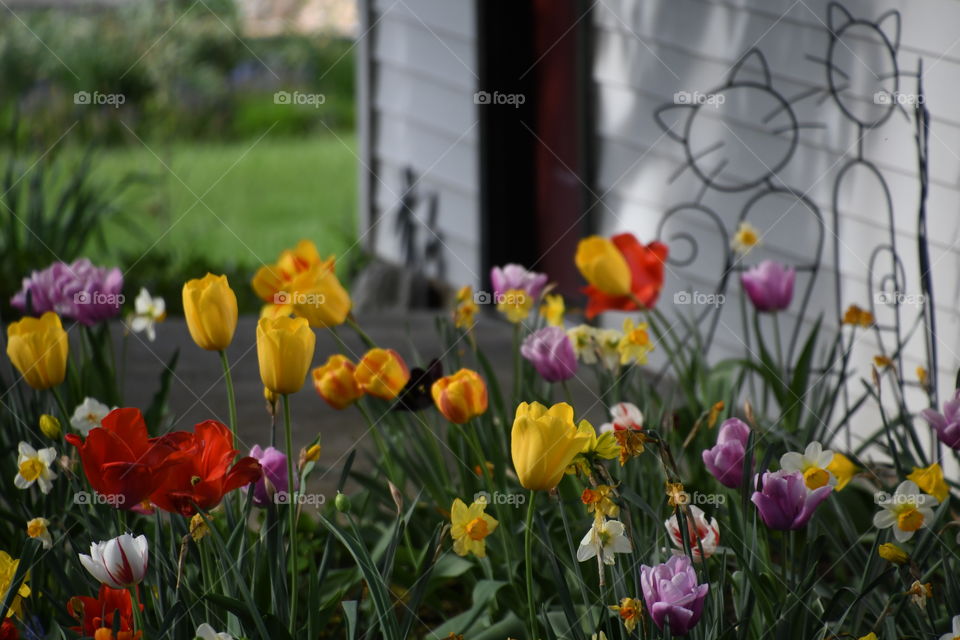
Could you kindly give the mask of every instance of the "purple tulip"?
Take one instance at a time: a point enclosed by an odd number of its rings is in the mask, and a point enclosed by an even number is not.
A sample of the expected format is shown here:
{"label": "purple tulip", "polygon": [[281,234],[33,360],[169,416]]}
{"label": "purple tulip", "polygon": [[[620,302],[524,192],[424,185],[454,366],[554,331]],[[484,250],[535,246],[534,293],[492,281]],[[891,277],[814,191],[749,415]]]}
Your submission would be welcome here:
{"label": "purple tulip", "polygon": [[756,506],[764,523],[771,529],[785,531],[803,528],[809,521],[817,507],[829,496],[833,489],[829,485],[813,490],[808,490],[802,473],[798,471],[791,472],[777,471],[762,474],[762,490],[754,492],[751,499]]}
{"label": "purple tulip", "polygon": [[702,614],[704,601],[709,590],[709,584],[698,584],[696,573],[689,558],[685,555],[672,557],[664,563],[653,567],[641,565],[641,586],[645,602],[651,617],[661,631],[668,622],[672,635],[685,635],[696,625]]}
{"label": "purple tulip", "polygon": [[737,418],[730,418],[723,422],[720,428],[716,444],[713,448],[704,450],[701,455],[705,465],[712,475],[725,486],[732,488],[740,486],[743,476],[743,466],[745,453],[750,433],[749,427]]}
{"label": "purple tulip", "polygon": [[71,319],[89,326],[118,315],[124,300],[122,292],[123,276],[118,268],[95,267],[88,259],[84,258],[71,263],[55,262],[44,270],[32,272],[28,278],[24,278],[22,288],[11,300],[11,305],[25,313],[40,315],[48,311],[54,311],[62,317]]}
{"label": "purple tulip", "polygon": [[936,431],[940,441],[953,449],[960,449],[960,389],[958,389],[952,399],[945,402],[943,406],[943,413],[941,414],[932,409],[924,409],[921,414]]}
{"label": "purple tulip", "polygon": [[[250,456],[259,462],[264,473],[254,486],[253,503],[258,506],[265,507],[274,501],[274,495],[279,494],[288,494],[287,457],[283,452],[271,446],[264,450],[259,445],[255,445],[250,452]],[[269,491],[265,480],[269,480],[271,486]],[[298,486],[298,480],[295,476],[295,487]]]}
{"label": "purple tulip", "polygon": [[766,260],[741,274],[741,282],[756,310],[762,312],[774,312],[786,309],[792,300],[794,282],[796,273],[795,269],[786,267],[774,261]]}
{"label": "purple tulip", "polygon": [[498,297],[510,290],[524,290],[534,301],[539,298],[548,280],[548,275],[531,271],[518,264],[508,264],[502,267],[493,267],[491,271],[491,282],[495,298]]}
{"label": "purple tulip", "polygon": [[561,327],[547,326],[529,335],[523,342],[520,350],[523,357],[530,361],[541,376],[549,382],[559,382],[573,377],[577,369],[578,365],[573,346],[566,332]]}

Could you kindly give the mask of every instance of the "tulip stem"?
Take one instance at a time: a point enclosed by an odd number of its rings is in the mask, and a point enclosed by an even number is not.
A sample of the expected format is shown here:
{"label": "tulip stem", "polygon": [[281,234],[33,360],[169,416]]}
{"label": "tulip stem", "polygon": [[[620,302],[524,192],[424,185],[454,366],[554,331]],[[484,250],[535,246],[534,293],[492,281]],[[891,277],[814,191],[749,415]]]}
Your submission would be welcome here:
{"label": "tulip stem", "polygon": [[297,546],[296,523],[297,504],[294,480],[292,429],[288,394],[283,394],[284,425],[288,483],[287,488],[288,501],[287,503],[290,541],[289,546],[290,582],[290,614],[289,627],[290,633],[294,634],[296,629],[297,597],[296,585],[297,581]]}
{"label": "tulip stem", "polygon": [[58,406],[59,410],[62,414],[65,421],[64,425],[61,429],[61,434],[66,433],[66,430],[70,423],[71,416],[59,391],[57,386],[53,386],[50,390],[54,396],[56,402]]}
{"label": "tulip stem", "polygon": [[138,589],[136,585],[129,587],[129,588],[134,619],[134,631],[142,631],[145,629],[143,617],[143,613],[140,608],[140,601],[138,593]]}
{"label": "tulip stem", "polygon": [[233,440],[232,446],[235,450],[237,446],[237,413],[235,393],[230,366],[225,350],[220,350],[219,352],[224,372],[224,376],[226,384],[229,409],[230,424]]}
{"label": "tulip stem", "polygon": [[529,636],[530,640],[535,640],[537,633],[537,624],[533,590],[532,544],[533,540],[532,531],[535,506],[536,492],[531,490],[529,496],[529,502],[525,527],[525,542],[524,546],[525,556],[525,568],[526,590],[528,614]]}
{"label": "tulip stem", "polygon": [[361,328],[352,314],[347,315],[347,322],[350,326],[358,335],[369,349],[376,348],[376,344]]}

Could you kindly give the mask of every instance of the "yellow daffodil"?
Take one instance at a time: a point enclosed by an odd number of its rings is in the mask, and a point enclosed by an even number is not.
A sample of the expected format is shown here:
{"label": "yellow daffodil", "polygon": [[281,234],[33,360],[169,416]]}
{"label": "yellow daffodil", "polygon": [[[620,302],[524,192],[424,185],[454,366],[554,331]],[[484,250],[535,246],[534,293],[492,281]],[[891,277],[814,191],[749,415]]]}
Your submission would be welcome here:
{"label": "yellow daffodil", "polygon": [[643,453],[645,449],[646,437],[643,431],[634,429],[623,429],[612,432],[620,450],[619,455],[619,462],[622,467],[626,461]]}
{"label": "yellow daffodil", "polygon": [[[12,558],[9,554],[4,551],[0,551],[0,593],[6,594],[10,587],[13,581],[19,565],[19,560]],[[31,590],[27,583],[29,579],[25,577],[12,601],[10,608],[6,613],[7,618],[14,616],[21,617],[23,600],[31,595]]]}
{"label": "yellow daffodil", "polygon": [[731,248],[738,254],[742,256],[747,254],[754,248],[760,245],[761,241],[761,234],[759,230],[748,222],[741,221],[731,241]]}
{"label": "yellow daffodil", "polygon": [[909,559],[909,555],[900,547],[893,543],[884,543],[879,546],[878,551],[878,555],[883,559],[891,563],[899,565],[905,564]]}
{"label": "yellow daffodil", "polygon": [[859,469],[849,458],[840,453],[834,453],[832,460],[825,469],[836,477],[837,481],[835,488],[838,491],[843,490],[851,480],[855,476]]}
{"label": "yellow daffodil", "polygon": [[544,301],[541,305],[540,309],[540,313],[544,318],[549,326],[563,326],[563,321],[565,310],[565,304],[562,296],[558,294],[549,294],[544,297]]}
{"label": "yellow daffodil", "polygon": [[237,298],[225,275],[216,275],[208,273],[202,278],[189,280],[183,287],[182,298],[184,314],[191,337],[197,345],[206,350],[219,351],[226,349],[232,341],[236,329],[238,318]]}
{"label": "yellow daffodil", "polygon": [[469,507],[458,498],[453,501],[451,509],[451,534],[454,541],[453,549],[459,556],[465,556],[471,553],[480,558],[485,557],[485,539],[496,530],[499,522],[491,516],[485,513],[486,501],[482,499],[474,501]]}
{"label": "yellow daffodil", "polygon": [[46,312],[39,318],[26,317],[9,325],[7,329],[7,355],[29,386],[38,390],[44,390],[58,385],[64,380],[69,347],[66,331],[63,330],[60,318],[55,312]]}
{"label": "yellow daffodil", "polygon": [[643,365],[648,361],[647,354],[655,348],[649,336],[647,323],[636,323],[628,317],[623,324],[623,333],[618,342],[617,349],[619,353],[621,366],[631,363]]}
{"label": "yellow daffodil", "polygon": [[613,488],[607,485],[597,485],[596,487],[590,488],[585,488],[581,495],[581,501],[586,506],[588,513],[597,514],[612,518],[617,518],[619,514],[619,507],[612,499]]}
{"label": "yellow daffodil", "polygon": [[525,291],[520,289],[510,289],[500,295],[497,302],[497,308],[511,323],[518,324],[527,318],[533,308],[534,302],[533,298]]}
{"label": "yellow daffodil", "polygon": [[874,317],[872,313],[856,305],[850,305],[844,313],[842,320],[843,324],[867,328],[873,325],[875,321]]}
{"label": "yellow daffodil", "polygon": [[925,367],[919,366],[916,369],[916,374],[918,381],[923,388],[927,388],[929,384],[928,372]]}
{"label": "yellow daffodil", "polygon": [[632,633],[636,627],[643,620],[643,607],[639,598],[632,598],[626,597],[621,599],[620,604],[608,607],[618,614],[628,633]]}
{"label": "yellow daffodil", "polygon": [[949,496],[949,488],[944,479],[944,474],[942,468],[938,463],[934,462],[929,467],[914,467],[912,473],[906,476],[908,480],[915,482],[924,492],[935,497],[939,502],[943,502]]}
{"label": "yellow daffodil", "polygon": [[517,407],[511,434],[511,453],[515,469],[521,484],[527,489],[548,491],[557,486],[569,465],[590,439],[574,425],[574,410],[568,403],[555,404],[549,409],[537,402],[529,404],[524,402]]}
{"label": "yellow daffodil", "polygon": [[668,503],[671,508],[674,508],[688,504],[689,500],[689,494],[686,492],[683,484],[679,482],[668,482],[665,483],[665,492],[668,498]]}
{"label": "yellow daffodil", "polygon": [[39,539],[44,549],[51,549],[53,544],[52,537],[48,528],[50,523],[48,519],[40,517],[31,519],[27,523],[27,535],[32,538]]}
{"label": "yellow daffodil", "polygon": [[478,307],[474,299],[473,289],[469,285],[465,285],[457,292],[457,305],[454,312],[454,324],[456,328],[469,330],[474,325],[476,313],[478,312]]}
{"label": "yellow daffodil", "polygon": [[588,458],[594,456],[605,459],[615,459],[619,454],[619,447],[614,436],[613,432],[606,432],[598,434],[594,427],[587,420],[582,420],[577,427],[578,432],[586,438],[580,454]]}

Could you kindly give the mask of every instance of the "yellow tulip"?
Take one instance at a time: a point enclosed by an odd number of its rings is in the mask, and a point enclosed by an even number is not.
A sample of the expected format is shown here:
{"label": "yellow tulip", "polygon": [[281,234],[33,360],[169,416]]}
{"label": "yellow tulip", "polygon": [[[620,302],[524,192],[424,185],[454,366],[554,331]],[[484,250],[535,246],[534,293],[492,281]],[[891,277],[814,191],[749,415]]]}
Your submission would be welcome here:
{"label": "yellow tulip", "polygon": [[395,398],[409,381],[410,375],[407,365],[397,352],[391,349],[374,348],[368,351],[357,366],[355,373],[355,378],[360,387],[367,394],[387,400]]}
{"label": "yellow tulip", "polygon": [[488,395],[487,388],[482,378],[474,371],[467,369],[461,369],[454,374],[441,378],[432,384],[431,393],[435,404],[443,416],[448,420],[456,424],[463,424],[471,419],[484,413],[488,406]]}
{"label": "yellow tulip", "polygon": [[632,277],[630,269],[623,255],[609,239],[598,236],[590,236],[579,241],[575,257],[576,266],[586,280],[602,292],[612,296],[625,296],[630,294],[631,290]]}
{"label": "yellow tulip", "polygon": [[940,502],[944,502],[949,495],[949,487],[945,481],[943,471],[941,467],[938,463],[934,462],[929,467],[914,467],[912,473],[907,475],[907,479],[914,482],[926,493],[935,497]]}
{"label": "yellow tulip", "polygon": [[332,259],[324,263],[317,265],[295,277],[289,284],[290,291],[282,293],[289,299],[278,301],[291,305],[295,315],[306,318],[313,328],[327,328],[337,326],[344,322],[351,309],[352,304],[349,294],[342,286],[334,272]]}
{"label": "yellow tulip", "polygon": [[573,408],[567,403],[556,404],[548,409],[537,402],[530,404],[523,402],[517,408],[511,436],[511,450],[514,467],[521,484],[531,490],[551,490],[560,482],[566,469],[589,441],[589,437],[578,430],[573,421]]}
{"label": "yellow tulip", "polygon": [[288,394],[297,392],[304,384],[314,353],[316,336],[305,319],[299,318],[278,317],[278,318],[260,318],[257,327],[257,349],[261,379],[265,387],[276,394]]}
{"label": "yellow tulip", "polygon": [[857,473],[859,469],[854,463],[841,453],[834,453],[833,458],[826,468],[830,472],[837,478],[837,484],[835,488],[838,491],[844,489],[850,481]]}
{"label": "yellow tulip", "polygon": [[356,366],[345,356],[337,354],[330,356],[325,364],[312,370],[312,376],[314,387],[318,394],[330,405],[336,409],[341,410],[347,407],[363,395],[363,391],[355,379]]}
{"label": "yellow tulip", "polygon": [[7,355],[28,384],[34,389],[43,390],[59,385],[64,380],[69,347],[67,335],[63,329],[59,316],[53,312],[46,312],[39,318],[26,317],[9,325],[7,331]]}
{"label": "yellow tulip", "polygon": [[182,296],[184,313],[189,331],[194,342],[203,349],[213,351],[221,351],[227,348],[232,341],[237,326],[238,312],[236,295],[230,287],[226,276],[207,273],[203,278],[189,280],[183,287]]}

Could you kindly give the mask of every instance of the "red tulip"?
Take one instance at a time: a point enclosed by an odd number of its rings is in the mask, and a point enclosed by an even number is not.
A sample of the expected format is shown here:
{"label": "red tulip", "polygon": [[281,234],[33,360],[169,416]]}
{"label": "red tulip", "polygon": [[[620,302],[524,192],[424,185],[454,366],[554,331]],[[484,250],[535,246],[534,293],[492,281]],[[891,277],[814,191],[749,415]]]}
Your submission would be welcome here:
{"label": "red tulip", "polygon": [[[113,629],[116,622],[118,632],[115,640],[136,640],[141,637],[142,632],[133,633],[133,610],[130,592],[124,589],[113,589],[101,583],[97,598],[82,596],[75,596],[68,601],[68,612],[81,624],[70,629],[83,636],[100,638],[102,634],[96,635],[99,629]],[[142,611],[144,605],[139,605]],[[108,637],[113,638],[112,632]]]}
{"label": "red tulip", "polygon": [[165,475],[167,458],[175,449],[167,439],[149,439],[142,413],[137,408],[120,408],[112,411],[102,421],[102,426],[92,429],[84,440],[76,434],[66,434],[66,440],[77,448],[86,477],[95,491],[105,497],[107,503],[121,509],[148,509],[144,503]]}
{"label": "red tulip", "polygon": [[232,448],[232,434],[224,424],[213,420],[208,420],[197,425],[193,434],[178,432],[163,437],[159,440],[177,448],[165,461],[169,466],[169,473],[164,474],[164,480],[150,496],[154,504],[164,510],[190,516],[196,513],[196,509],[208,510],[219,504],[225,494],[240,487],[257,481],[261,476],[261,465],[252,457],[245,457],[233,463],[238,451]]}
{"label": "red tulip", "polygon": [[582,290],[588,295],[588,302],[585,312],[586,317],[590,319],[607,310],[631,311],[639,308],[637,301],[644,309],[654,308],[664,281],[664,272],[668,251],[667,246],[662,243],[655,241],[645,245],[639,242],[633,234],[623,233],[612,237],[611,242],[615,245],[626,261],[631,274],[630,295],[620,296],[613,296],[600,291],[595,285],[589,285]]}

